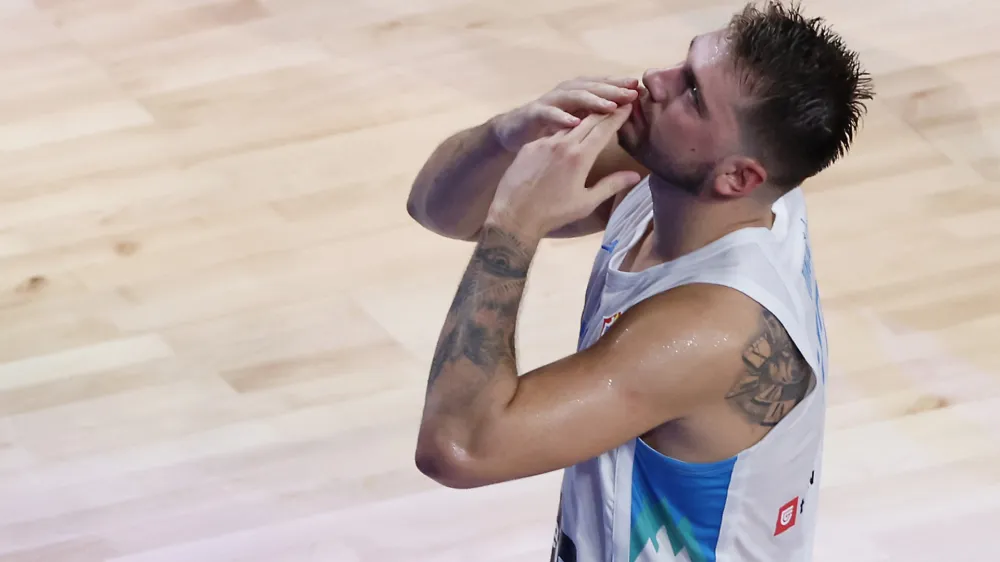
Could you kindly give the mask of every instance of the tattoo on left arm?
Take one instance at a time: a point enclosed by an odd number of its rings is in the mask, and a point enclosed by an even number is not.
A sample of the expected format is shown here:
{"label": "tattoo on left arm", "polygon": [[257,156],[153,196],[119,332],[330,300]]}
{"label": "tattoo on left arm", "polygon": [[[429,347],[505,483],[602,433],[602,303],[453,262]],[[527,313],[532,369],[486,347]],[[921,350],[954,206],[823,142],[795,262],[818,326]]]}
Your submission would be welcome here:
{"label": "tattoo on left arm", "polygon": [[748,343],[743,353],[744,372],[741,378],[731,389],[726,397],[752,423],[766,427],[773,427],[806,397],[814,381],[812,370],[777,318],[765,308],[760,317],[758,330]]}
{"label": "tattoo on left arm", "polygon": [[447,315],[432,361],[426,393],[440,398],[439,407],[452,412],[461,410],[497,376],[517,377],[516,357],[514,340],[516,320],[529,268],[538,243],[526,243],[513,234],[493,226],[485,226]]}

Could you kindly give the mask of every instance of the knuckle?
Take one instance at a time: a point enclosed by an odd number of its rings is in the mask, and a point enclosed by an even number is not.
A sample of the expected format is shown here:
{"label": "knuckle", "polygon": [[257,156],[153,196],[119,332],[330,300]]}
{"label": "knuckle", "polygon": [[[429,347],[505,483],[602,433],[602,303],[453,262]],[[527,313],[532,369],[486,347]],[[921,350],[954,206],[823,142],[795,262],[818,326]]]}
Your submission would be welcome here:
{"label": "knuckle", "polygon": [[535,104],[531,109],[529,113],[529,118],[533,121],[543,121],[547,120],[550,116],[549,106],[545,104]]}
{"label": "knuckle", "polygon": [[571,146],[567,143],[556,140],[550,140],[550,149],[553,154],[561,158],[566,158],[570,156],[572,150]]}
{"label": "knuckle", "polygon": [[532,150],[536,151],[545,152],[549,151],[548,144],[548,137],[543,136],[534,139],[525,145],[526,148],[530,146]]}
{"label": "knuckle", "polygon": [[576,162],[582,157],[582,153],[577,145],[566,142],[558,142],[555,148],[555,151],[561,159],[570,162]]}
{"label": "knuckle", "polygon": [[526,112],[531,114],[535,114],[543,110],[545,106],[545,104],[542,99],[530,102],[524,106]]}

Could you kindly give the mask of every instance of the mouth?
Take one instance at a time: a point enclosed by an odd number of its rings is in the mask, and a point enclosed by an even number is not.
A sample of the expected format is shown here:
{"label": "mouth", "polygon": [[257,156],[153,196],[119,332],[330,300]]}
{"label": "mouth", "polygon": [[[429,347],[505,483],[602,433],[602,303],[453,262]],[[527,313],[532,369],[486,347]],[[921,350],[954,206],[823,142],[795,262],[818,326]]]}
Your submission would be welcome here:
{"label": "mouth", "polygon": [[628,121],[638,128],[644,128],[647,124],[643,110],[642,112],[641,96],[632,103],[632,111]]}

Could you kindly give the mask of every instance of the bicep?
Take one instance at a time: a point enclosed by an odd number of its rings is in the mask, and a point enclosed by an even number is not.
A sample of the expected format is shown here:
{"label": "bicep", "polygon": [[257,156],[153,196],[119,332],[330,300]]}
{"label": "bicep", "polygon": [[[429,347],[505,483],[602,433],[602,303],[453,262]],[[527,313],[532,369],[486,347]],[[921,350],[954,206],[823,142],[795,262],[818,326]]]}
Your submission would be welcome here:
{"label": "bicep", "polygon": [[629,310],[597,343],[587,349],[523,375],[508,406],[485,427],[481,439],[483,448],[482,478],[489,482],[529,476],[563,468],[597,456],[672,420],[683,418],[711,401],[721,400],[741,366],[740,351],[730,338],[704,322],[701,308],[696,302],[684,303],[682,293],[663,297],[655,297]]}
{"label": "bicep", "polygon": [[650,408],[642,396],[617,379],[616,369],[626,369],[627,365],[609,366],[609,360],[589,351],[583,351],[530,372],[521,377],[511,403],[486,427],[482,437],[483,449],[482,477],[490,483],[540,474],[563,468],[593,457],[653,428],[669,415],[661,408]]}

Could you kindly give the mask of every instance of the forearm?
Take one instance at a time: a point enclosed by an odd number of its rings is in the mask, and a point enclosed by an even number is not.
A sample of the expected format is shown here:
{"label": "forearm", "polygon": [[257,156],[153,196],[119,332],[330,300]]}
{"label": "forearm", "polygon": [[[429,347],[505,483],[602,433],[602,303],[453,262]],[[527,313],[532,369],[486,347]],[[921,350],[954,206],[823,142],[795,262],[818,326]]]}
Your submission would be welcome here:
{"label": "forearm", "polygon": [[437,148],[419,172],[413,184],[407,204],[408,213],[423,226],[444,236],[468,240],[474,240],[481,228],[496,190],[498,182],[514,159],[515,154],[508,151],[499,143],[489,121],[482,124],[455,134]]}
{"label": "forearm", "polygon": [[446,470],[437,464],[457,461],[452,454],[457,449],[472,458],[491,420],[499,416],[514,397],[518,383],[518,375],[515,344],[516,321],[530,265],[538,244],[537,239],[523,237],[491,224],[484,228],[446,318],[435,352],[429,376],[426,401],[418,444],[418,463],[424,471],[439,474]]}

